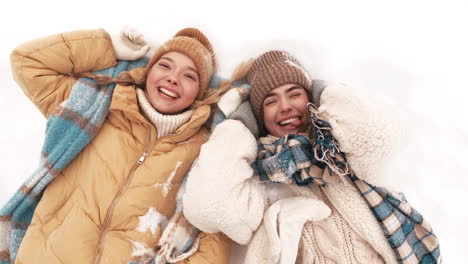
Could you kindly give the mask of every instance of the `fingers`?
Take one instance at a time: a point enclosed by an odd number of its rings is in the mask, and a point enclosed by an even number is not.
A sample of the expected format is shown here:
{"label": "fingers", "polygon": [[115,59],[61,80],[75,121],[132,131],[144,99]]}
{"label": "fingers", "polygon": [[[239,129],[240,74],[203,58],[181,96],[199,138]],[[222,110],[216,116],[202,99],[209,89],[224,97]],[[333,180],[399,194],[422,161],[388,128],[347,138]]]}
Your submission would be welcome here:
{"label": "fingers", "polygon": [[327,218],[331,214],[331,210],[323,201],[313,198],[295,197],[283,199],[277,202],[281,205],[281,211],[280,215],[289,221],[298,223],[301,225],[307,221],[319,221]]}
{"label": "fingers", "polygon": [[132,43],[137,44],[142,46],[147,44],[142,33],[135,31],[129,31],[131,32],[127,32],[126,36]]}
{"label": "fingers", "polygon": [[144,38],[143,34],[135,29],[127,26],[126,26],[121,29],[121,37],[128,40],[129,41],[134,45],[143,46],[147,45],[147,43]]}
{"label": "fingers", "polygon": [[146,45],[137,50],[132,51],[132,54],[129,59],[132,60],[136,60],[145,56],[148,51],[150,50],[150,46],[148,45]]}

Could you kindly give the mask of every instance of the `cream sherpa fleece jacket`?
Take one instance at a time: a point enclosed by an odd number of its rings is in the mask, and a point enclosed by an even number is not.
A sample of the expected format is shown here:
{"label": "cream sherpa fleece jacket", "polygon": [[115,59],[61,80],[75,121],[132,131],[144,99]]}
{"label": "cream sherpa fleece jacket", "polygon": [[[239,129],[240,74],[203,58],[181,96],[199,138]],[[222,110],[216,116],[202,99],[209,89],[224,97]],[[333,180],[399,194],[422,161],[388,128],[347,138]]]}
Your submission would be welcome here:
{"label": "cream sherpa fleece jacket", "polygon": [[[297,247],[303,224],[308,221],[318,221],[329,216],[330,210],[323,202],[315,199],[307,192],[307,188],[284,188],[273,193],[265,184],[252,177],[253,171],[250,165],[256,158],[257,150],[256,140],[247,128],[240,121],[226,120],[215,128],[208,142],[203,145],[198,159],[192,167],[187,182],[186,190],[183,200],[184,213],[189,221],[202,231],[212,233],[221,231],[240,244],[250,243],[254,231],[259,233],[249,246],[256,249],[247,251],[257,253],[246,257],[249,263],[289,263],[297,256]],[[318,110],[322,118],[331,124],[333,134],[339,143],[340,150],[346,153],[351,168],[358,177],[379,187],[382,163],[391,150],[398,135],[399,127],[383,110],[377,111],[370,104],[357,98],[350,89],[340,84],[328,86],[322,93]],[[343,181],[339,184],[330,185],[325,192],[326,196],[355,232],[370,244],[386,263],[395,263],[395,257],[378,224],[364,200],[349,182]],[[289,234],[281,236],[276,225],[292,226],[282,231]],[[291,225],[281,224],[286,221],[295,222]],[[225,99],[222,104],[227,104]]]}

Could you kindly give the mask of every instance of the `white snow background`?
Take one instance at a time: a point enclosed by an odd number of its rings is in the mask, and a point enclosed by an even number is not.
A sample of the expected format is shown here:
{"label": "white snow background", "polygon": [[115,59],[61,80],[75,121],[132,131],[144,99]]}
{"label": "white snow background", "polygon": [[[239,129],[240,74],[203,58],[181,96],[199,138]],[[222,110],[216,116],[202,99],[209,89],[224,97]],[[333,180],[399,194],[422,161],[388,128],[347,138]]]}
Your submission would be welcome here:
{"label": "white snow background", "polygon": [[468,205],[468,160],[468,91],[468,10],[464,1],[381,1],[377,0],[339,1],[215,1],[103,1],[79,0],[71,2],[52,0],[30,1],[11,1],[2,2],[0,21],[0,122],[1,126],[0,147],[0,204],[4,204],[25,178],[31,174],[37,164],[45,128],[45,120],[12,79],[8,55],[15,46],[32,39],[66,31],[101,27],[117,34],[122,25],[129,25],[140,30],[154,47],[167,40],[182,27],[199,27],[211,40],[217,54],[219,65],[218,75],[228,77],[236,65],[243,60],[271,49],[283,49],[292,52],[307,68],[313,78],[342,82],[362,90],[369,96],[383,99],[395,109],[395,114],[402,122],[404,130],[401,145],[388,166],[387,173],[395,186],[405,193],[408,199],[431,223],[440,240],[441,250],[445,263],[466,263]]}

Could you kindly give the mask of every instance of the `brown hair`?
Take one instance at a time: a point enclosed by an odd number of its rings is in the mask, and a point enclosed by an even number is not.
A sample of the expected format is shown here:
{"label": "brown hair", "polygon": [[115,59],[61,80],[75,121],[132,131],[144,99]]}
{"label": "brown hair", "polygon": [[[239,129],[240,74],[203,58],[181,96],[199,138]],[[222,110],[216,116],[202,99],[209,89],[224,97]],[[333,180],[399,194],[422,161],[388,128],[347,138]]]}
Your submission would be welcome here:
{"label": "brown hair", "polygon": [[[195,109],[203,105],[212,105],[217,103],[220,99],[222,95],[232,88],[232,83],[243,78],[250,67],[252,60],[250,60],[239,65],[235,70],[230,80],[223,81],[219,84],[219,88],[208,88],[205,93],[204,97],[200,100],[196,100],[191,104],[190,108]],[[126,86],[134,85],[143,89],[146,89],[146,77],[135,80],[128,71],[123,71],[117,78],[113,78],[110,76],[103,74],[97,74],[95,75],[90,72],[80,73],[72,75],[77,78],[82,78],[80,77],[89,78],[95,80],[97,85],[106,85],[116,83],[121,85]]]}
{"label": "brown hair", "polygon": [[251,66],[253,58],[242,63],[236,67],[230,79],[225,81],[221,82],[218,89],[211,88],[207,89],[207,90],[203,99],[199,101],[197,100],[192,104],[191,108],[196,108],[202,105],[211,105],[217,103],[220,99],[222,95],[232,88],[232,83],[239,80],[244,79],[247,73]]}
{"label": "brown hair", "polygon": [[97,85],[106,85],[110,84],[115,83],[125,86],[135,85],[139,87],[144,88],[146,80],[142,78],[141,80],[135,80],[128,71],[122,71],[117,78],[113,78],[110,76],[103,74],[97,74],[95,75],[90,72],[80,73],[79,73],[72,75],[76,78],[89,78],[95,80]]}

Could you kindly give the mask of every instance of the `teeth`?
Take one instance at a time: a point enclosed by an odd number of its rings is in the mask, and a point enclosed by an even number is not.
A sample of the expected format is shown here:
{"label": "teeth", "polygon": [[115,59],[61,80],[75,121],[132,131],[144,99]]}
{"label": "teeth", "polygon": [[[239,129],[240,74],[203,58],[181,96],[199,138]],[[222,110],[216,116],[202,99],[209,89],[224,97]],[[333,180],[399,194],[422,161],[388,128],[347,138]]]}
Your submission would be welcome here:
{"label": "teeth", "polygon": [[159,91],[166,95],[173,98],[178,98],[177,94],[174,93],[164,88],[160,88],[159,90],[161,90]]}
{"label": "teeth", "polygon": [[283,126],[288,124],[294,121],[298,120],[298,119],[297,117],[293,117],[295,118],[291,118],[286,120],[281,121],[280,124],[281,125]]}

